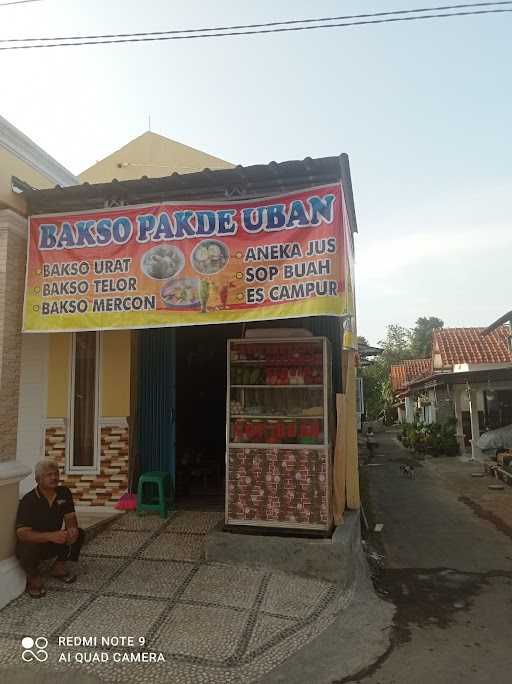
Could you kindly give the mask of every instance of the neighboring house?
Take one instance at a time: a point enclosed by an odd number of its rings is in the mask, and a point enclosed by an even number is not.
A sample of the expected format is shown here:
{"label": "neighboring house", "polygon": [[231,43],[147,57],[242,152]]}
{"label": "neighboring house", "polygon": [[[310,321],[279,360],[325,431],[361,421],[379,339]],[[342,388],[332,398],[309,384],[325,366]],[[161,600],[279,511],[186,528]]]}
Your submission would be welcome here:
{"label": "neighboring house", "polygon": [[[66,428],[70,412],[70,397],[72,393],[73,360],[75,356],[76,334],[64,333],[24,335],[22,349],[24,375],[20,391],[20,417],[18,433],[18,459],[31,466],[43,455],[61,462],[69,450],[69,432]],[[130,410],[131,331],[106,331],[99,335],[96,385],[99,389],[97,420],[100,426],[99,450],[105,459],[105,451],[111,452],[108,457],[111,473],[99,489],[90,472],[78,473],[78,467],[71,479],[76,486],[75,497],[83,503],[101,505],[106,503],[99,493],[104,490],[111,492],[109,498],[118,498],[127,488],[126,461],[128,454],[128,418]],[[201,171],[205,169],[228,169],[234,167],[230,163],[152,132],[147,131],[83,172],[75,182],[78,192],[85,192],[89,184],[109,183],[109,207],[125,203],[125,189],[120,188],[123,181]],[[28,491],[34,486],[33,477],[27,477],[21,484],[21,493]],[[44,411],[31,409],[35,393],[41,396],[40,400],[44,405]],[[111,183],[114,178],[120,181],[118,197],[113,195]],[[105,200],[102,195],[98,201],[101,207]],[[26,434],[35,436],[30,441]],[[95,199],[91,206],[98,206]]]}
{"label": "neighboring house", "polygon": [[415,408],[413,404],[413,398],[409,396],[408,383],[415,379],[428,376],[432,370],[432,364],[431,359],[414,359],[402,361],[390,367],[390,379],[391,385],[395,398],[395,405],[397,409],[399,422],[413,422],[415,417]]}
{"label": "neighboring house", "polygon": [[114,178],[120,181],[136,179],[145,176],[152,178],[167,176],[174,173],[185,174],[207,169],[212,170],[233,168],[234,165],[221,159],[150,131],[146,132],[84,171],[80,175],[80,182],[99,183],[110,183]]}
{"label": "neighboring house", "polygon": [[400,421],[412,422],[418,420],[427,423],[442,422],[451,417],[457,420],[457,437],[462,450],[475,443],[482,430],[493,429],[512,423],[512,352],[510,346],[510,328],[501,324],[491,330],[482,328],[440,328],[433,331],[431,358],[404,362],[391,367],[390,377],[395,395]]}
{"label": "neighboring house", "polygon": [[[78,179],[26,136],[0,116],[0,521],[0,607],[16,596],[24,587],[25,580],[13,556],[14,546],[14,522],[18,498],[18,482],[28,474],[29,469],[17,459],[17,447],[38,457],[42,454],[42,434],[36,427],[46,410],[46,397],[42,391],[44,367],[39,367],[37,362],[40,352],[46,348],[45,336],[40,336],[31,347],[32,355],[27,350],[23,371],[21,367],[22,336],[21,331],[27,233],[26,207],[25,202],[12,178],[16,177],[33,187],[44,189],[57,185],[66,186],[77,184]],[[17,446],[17,433],[20,379],[24,387],[22,407],[39,419],[20,436]]]}
{"label": "neighboring house", "polygon": [[[27,240],[27,210],[23,190],[75,186],[81,182],[99,182],[147,176],[159,176],[208,168],[232,168],[231,164],[153,133],[146,132],[124,147],[85,171],[80,180],[4,118],[0,116],[0,520],[0,608],[24,590],[25,578],[14,557],[14,523],[19,495],[28,491],[35,485],[31,468],[45,454],[52,456],[45,440],[45,433],[50,426],[60,426],[68,411],[68,377],[71,355],[71,334],[55,334],[21,335]],[[116,383],[121,396],[125,386],[119,377],[130,362],[130,349],[125,347],[117,348],[114,336],[103,346],[104,358],[102,373],[105,410],[118,416],[128,416],[128,408],[120,410],[120,400],[112,400],[112,383]]]}
{"label": "neighboring house", "polygon": [[362,342],[358,342],[358,350],[359,366],[362,367],[370,365],[375,361],[376,357],[381,355],[383,353],[383,349],[379,347],[375,347]]}

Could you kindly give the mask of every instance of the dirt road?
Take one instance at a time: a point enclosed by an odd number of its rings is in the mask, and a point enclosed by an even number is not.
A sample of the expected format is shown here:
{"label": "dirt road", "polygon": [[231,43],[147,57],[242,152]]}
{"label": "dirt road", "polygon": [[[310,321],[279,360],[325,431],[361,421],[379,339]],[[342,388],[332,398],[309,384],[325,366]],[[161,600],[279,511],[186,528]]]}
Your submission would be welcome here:
{"label": "dirt road", "polygon": [[[455,459],[430,459],[418,461],[398,443],[392,431],[379,436],[379,446],[373,464],[361,467],[364,502],[371,529],[377,522],[384,525],[382,532],[368,534],[369,554],[378,560],[373,563],[375,585],[379,594],[397,607],[391,645],[387,653],[363,672],[342,681],[369,684],[450,684],[461,681],[471,684],[505,684],[512,681],[512,540],[512,487],[497,492],[488,489],[491,479],[470,477],[480,466]],[[410,480],[401,474],[400,463],[413,463],[415,478]]]}

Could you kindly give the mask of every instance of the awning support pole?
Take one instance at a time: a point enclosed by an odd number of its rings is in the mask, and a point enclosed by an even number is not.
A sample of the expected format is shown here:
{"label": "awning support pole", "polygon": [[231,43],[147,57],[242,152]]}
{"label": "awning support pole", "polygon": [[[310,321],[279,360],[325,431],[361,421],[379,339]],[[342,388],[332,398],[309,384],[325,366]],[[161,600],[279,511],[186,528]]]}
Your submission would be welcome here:
{"label": "awning support pole", "polygon": [[465,445],[462,418],[461,395],[462,389],[455,385],[453,388],[454,400],[454,408],[456,421],[456,436],[459,446],[461,455],[465,450]]}
{"label": "awning support pole", "polygon": [[478,402],[477,391],[469,386],[469,403],[471,423],[471,460],[478,460],[478,457],[481,453],[477,446],[477,442],[480,436],[478,412]]}

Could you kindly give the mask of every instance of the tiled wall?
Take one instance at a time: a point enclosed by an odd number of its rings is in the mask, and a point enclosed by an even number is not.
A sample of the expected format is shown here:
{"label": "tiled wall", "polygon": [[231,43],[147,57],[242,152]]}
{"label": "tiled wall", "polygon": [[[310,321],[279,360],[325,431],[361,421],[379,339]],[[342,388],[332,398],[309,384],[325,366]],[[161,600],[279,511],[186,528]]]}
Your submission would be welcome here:
{"label": "tiled wall", "polygon": [[20,370],[22,313],[25,271],[26,237],[26,221],[9,210],[0,211],[0,462],[16,458],[16,450]]}
{"label": "tiled wall", "polygon": [[60,427],[47,427],[45,431],[45,458],[57,462],[60,466],[60,464],[64,465],[65,461],[66,437],[66,430],[64,426]]}
{"label": "tiled wall", "polygon": [[85,475],[65,474],[65,467],[66,431],[65,427],[47,427],[45,435],[45,457],[55,461],[59,466],[62,484],[70,488],[73,494],[75,502],[84,505],[102,506],[115,504],[127,489],[128,483],[128,451],[129,431],[127,426],[117,425],[101,426],[101,462],[99,474]]}
{"label": "tiled wall", "polygon": [[254,520],[281,524],[285,528],[288,523],[329,527],[329,514],[327,459],[325,450],[303,449],[281,449],[271,448],[231,448],[229,452],[228,491],[228,519],[236,521],[247,521],[247,525]]}

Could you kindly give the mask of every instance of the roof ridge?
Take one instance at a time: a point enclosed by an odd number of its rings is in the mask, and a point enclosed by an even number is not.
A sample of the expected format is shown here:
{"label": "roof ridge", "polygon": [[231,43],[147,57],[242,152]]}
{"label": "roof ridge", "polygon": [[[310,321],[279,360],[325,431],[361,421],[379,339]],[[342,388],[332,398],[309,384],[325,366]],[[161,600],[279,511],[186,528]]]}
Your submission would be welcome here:
{"label": "roof ridge", "polygon": [[483,330],[486,328],[483,326],[456,326],[452,327],[443,327],[435,328],[432,330],[437,331],[444,332],[456,330]]}
{"label": "roof ridge", "polygon": [[394,364],[391,364],[391,366],[398,366],[413,363],[422,362],[424,361],[431,362],[431,357],[421,357],[423,358],[407,359],[401,360]]}

